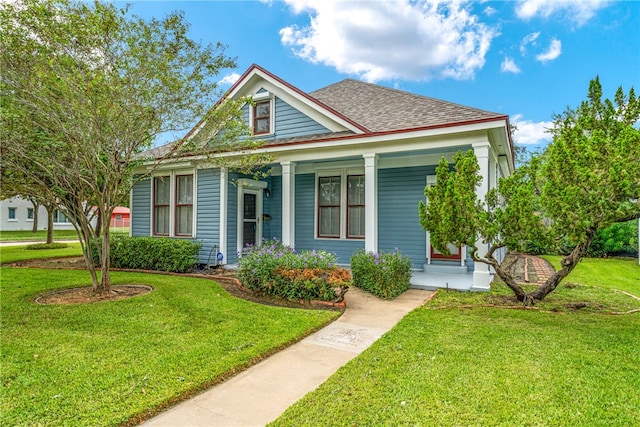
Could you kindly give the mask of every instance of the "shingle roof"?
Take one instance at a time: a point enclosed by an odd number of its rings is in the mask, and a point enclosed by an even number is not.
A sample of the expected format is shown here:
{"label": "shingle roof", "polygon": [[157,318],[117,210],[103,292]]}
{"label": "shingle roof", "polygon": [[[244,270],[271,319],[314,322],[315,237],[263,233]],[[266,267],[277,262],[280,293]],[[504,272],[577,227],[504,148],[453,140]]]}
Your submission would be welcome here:
{"label": "shingle roof", "polygon": [[310,93],[311,96],[373,132],[379,132],[418,128],[459,123],[492,118],[504,117],[504,114],[495,113],[385,87],[352,79],[347,79]]}

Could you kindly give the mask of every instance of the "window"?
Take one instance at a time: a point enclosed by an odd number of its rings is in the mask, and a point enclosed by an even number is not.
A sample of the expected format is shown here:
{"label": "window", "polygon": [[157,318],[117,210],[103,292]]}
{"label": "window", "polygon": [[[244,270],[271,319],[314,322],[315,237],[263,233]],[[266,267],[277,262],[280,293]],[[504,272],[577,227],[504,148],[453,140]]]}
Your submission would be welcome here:
{"label": "window", "polygon": [[8,220],[16,220],[16,208],[14,207],[9,207],[8,210]]}
{"label": "window", "polygon": [[59,210],[55,210],[54,213],[53,218],[54,216],[54,223],[68,223],[71,221]]}
{"label": "window", "polygon": [[27,208],[27,220],[33,220],[34,218],[34,208]]}
{"label": "window", "polygon": [[341,179],[340,175],[331,177],[319,177],[318,208],[318,237],[324,237],[340,238],[340,219]]}
{"label": "window", "polygon": [[339,175],[323,176],[318,176],[318,185],[317,238],[334,238],[363,239],[365,235],[365,175],[348,175],[344,169]]}
{"label": "window", "polygon": [[192,236],[193,218],[193,175],[178,175],[176,178],[176,203],[175,212],[176,230],[175,234],[181,236]]}
{"label": "window", "polygon": [[171,176],[163,176],[161,177],[154,177],[153,185],[154,189],[154,207],[153,211],[154,213],[153,224],[154,222],[153,234],[158,235],[169,235],[170,217],[170,186]]}
{"label": "window", "polygon": [[347,238],[364,238],[365,234],[365,179],[364,175],[350,175],[348,178],[347,203]]}
{"label": "window", "polygon": [[169,236],[190,237],[194,235],[194,174],[174,174],[164,176],[157,176],[153,178],[153,234],[160,236]]}
{"label": "window", "polygon": [[260,134],[266,134],[270,133],[270,123],[271,119],[270,115],[271,105],[271,100],[256,103],[253,109],[253,132],[255,135]]}

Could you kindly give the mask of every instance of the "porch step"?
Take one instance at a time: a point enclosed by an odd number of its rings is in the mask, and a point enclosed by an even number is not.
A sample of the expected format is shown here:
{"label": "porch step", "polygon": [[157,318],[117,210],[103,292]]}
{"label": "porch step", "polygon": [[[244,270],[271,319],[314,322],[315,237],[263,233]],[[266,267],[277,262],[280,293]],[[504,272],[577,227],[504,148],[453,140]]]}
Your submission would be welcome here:
{"label": "porch step", "polygon": [[423,264],[423,272],[427,273],[450,274],[468,274],[467,266],[461,266],[458,264],[453,265],[441,264]]}

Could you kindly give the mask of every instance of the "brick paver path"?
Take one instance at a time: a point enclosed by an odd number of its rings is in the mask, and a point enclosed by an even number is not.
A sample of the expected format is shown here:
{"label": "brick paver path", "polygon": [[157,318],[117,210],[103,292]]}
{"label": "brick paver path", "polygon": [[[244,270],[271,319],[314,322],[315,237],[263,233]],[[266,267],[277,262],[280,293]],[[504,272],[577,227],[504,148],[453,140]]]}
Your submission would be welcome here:
{"label": "brick paver path", "polygon": [[[531,283],[543,284],[554,272],[553,267],[545,260],[539,257],[534,256],[530,255],[520,255],[528,259],[529,271],[533,270],[535,274],[536,281],[531,280],[530,284]],[[531,279],[535,279],[532,276]]]}

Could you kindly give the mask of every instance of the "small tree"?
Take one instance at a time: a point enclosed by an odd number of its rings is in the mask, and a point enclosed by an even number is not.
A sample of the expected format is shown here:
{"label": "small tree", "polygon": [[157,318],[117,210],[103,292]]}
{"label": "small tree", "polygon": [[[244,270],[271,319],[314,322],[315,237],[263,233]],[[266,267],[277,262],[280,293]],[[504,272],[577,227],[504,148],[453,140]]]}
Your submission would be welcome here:
{"label": "small tree", "polygon": [[[0,3],[0,88],[2,113],[0,129],[4,152],[10,154],[1,160],[3,168],[19,171],[37,181],[39,188],[47,189],[46,199],[57,199],[78,232],[95,292],[109,292],[111,282],[110,275],[109,226],[103,226],[98,234],[90,221],[96,215],[107,222],[115,208],[126,199],[133,184],[152,172],[161,162],[186,153],[203,156],[223,150],[245,151],[254,147],[256,142],[243,137],[247,132],[240,107],[245,100],[216,102],[220,95],[215,77],[222,69],[235,67],[235,62],[224,54],[225,48],[222,44],[204,46],[188,37],[189,26],[181,13],[169,14],[161,19],[144,20],[110,3],[90,3],[61,0],[21,0]],[[142,158],[141,153],[151,148],[155,137],[166,132],[191,129],[196,119],[204,117],[196,138],[182,138],[153,158]],[[103,242],[97,250],[101,268],[100,279],[93,261],[94,241]],[[245,156],[243,166],[254,166],[261,158]],[[133,173],[143,161],[147,161],[144,173]],[[226,156],[215,157],[218,162],[230,162]]]}
{"label": "small tree", "polygon": [[[455,170],[451,171],[444,158],[437,167],[437,182],[433,188],[425,188],[428,204],[420,203],[419,209],[421,225],[431,233],[431,243],[439,250],[447,254],[447,243],[469,246],[473,260],[491,265],[499,276],[511,289],[518,300],[533,305],[554,290],[586,254],[597,232],[613,223],[628,221],[640,217],[640,131],[635,127],[640,116],[640,100],[631,88],[627,96],[620,87],[612,103],[609,99],[602,100],[602,90],[598,77],[590,82],[587,98],[577,109],[569,109],[554,118],[553,141],[542,154],[533,156],[510,176],[500,180],[498,188],[489,191],[484,201],[479,201],[474,193],[481,180],[477,160],[472,152],[455,155]],[[514,250],[522,250],[529,241],[543,242],[550,247],[561,244],[571,247],[570,253],[561,260],[561,267],[543,284],[531,292],[526,292],[510,273],[510,265],[501,265],[495,256],[497,250],[504,247]],[[476,243],[478,237],[488,244],[487,253],[479,253]]]}

